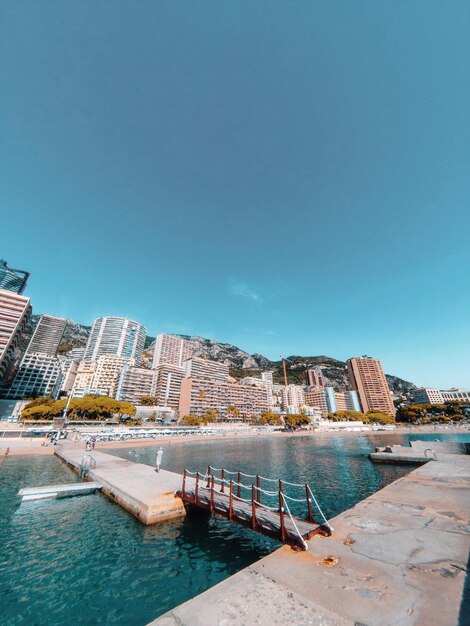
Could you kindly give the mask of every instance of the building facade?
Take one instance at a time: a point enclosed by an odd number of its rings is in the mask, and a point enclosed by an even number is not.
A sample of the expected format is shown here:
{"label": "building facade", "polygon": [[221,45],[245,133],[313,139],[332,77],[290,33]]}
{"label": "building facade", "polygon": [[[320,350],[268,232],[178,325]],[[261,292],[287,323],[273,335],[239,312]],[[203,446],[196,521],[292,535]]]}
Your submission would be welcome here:
{"label": "building facade", "polygon": [[59,392],[61,380],[62,372],[58,358],[42,354],[25,354],[22,360],[12,384],[5,395],[6,398],[17,398],[15,399],[49,396],[53,398],[57,397]]}
{"label": "building facade", "polygon": [[307,369],[305,373],[306,383],[307,386],[320,387],[324,387],[324,380],[321,368],[317,367]]}
{"label": "building facade", "polygon": [[436,389],[430,388],[418,388],[413,391],[413,401],[417,404],[442,404],[444,401],[443,397],[440,391]]}
{"label": "building facade", "polygon": [[17,357],[17,351],[19,342],[27,327],[31,314],[30,299],[9,290],[0,289],[0,385],[7,382]]}
{"label": "building facade", "polygon": [[305,394],[303,386],[291,384],[283,387],[282,392],[282,409],[291,413],[298,413],[305,404]]}
{"label": "building facade", "polygon": [[26,350],[26,354],[41,353],[50,356],[56,356],[60,344],[66,327],[67,321],[66,319],[49,315],[42,315],[34,331],[28,346]]}
{"label": "building facade", "polygon": [[127,318],[115,317],[102,317],[95,320],[85,349],[84,360],[92,361],[97,360],[100,355],[113,355],[135,360],[136,365],[140,365],[144,348],[146,333],[146,328],[142,325]]}
{"label": "building facade", "polygon": [[348,371],[350,381],[352,389],[358,392],[360,402],[363,412],[376,411],[383,412],[395,418],[396,412],[382,366],[380,361],[369,357],[362,357],[360,358],[352,358],[347,361]]}
{"label": "building facade", "polygon": [[156,397],[157,406],[162,407],[169,407],[173,410],[178,412],[180,401],[182,381],[185,375],[185,368],[167,364],[161,364],[155,368],[155,375],[152,390],[150,395]]}
{"label": "building facade", "polygon": [[260,387],[244,385],[228,382],[214,381],[207,378],[188,377],[182,380],[179,410],[180,416],[190,415],[202,416],[209,410],[216,411],[219,420],[247,419],[258,416],[269,409],[268,395],[266,390]]}
{"label": "building facade", "polygon": [[447,402],[457,401],[460,402],[470,402],[470,391],[458,388],[452,388],[448,390],[440,390],[432,388],[418,388],[413,391],[413,401],[417,404],[443,404]]}
{"label": "building facade", "polygon": [[130,402],[134,404],[140,404],[142,398],[146,396],[151,396],[156,371],[143,368],[129,366],[125,365],[122,369],[117,381],[115,395],[115,399]]}
{"label": "building facade", "polygon": [[159,334],[156,339],[153,362],[152,368],[155,368],[160,365],[167,365],[182,366],[184,362],[192,357],[194,352],[194,347],[190,342],[179,336],[167,334]]}
{"label": "building facade", "polygon": [[225,382],[229,375],[229,366],[222,363],[217,362],[195,357],[183,362],[186,377],[201,378],[205,378],[212,381]]}
{"label": "building facade", "polygon": [[128,364],[133,365],[133,359],[129,360],[121,356],[106,354],[97,357],[96,366],[90,387],[103,390],[107,390],[107,395],[113,396],[122,371],[125,365]]}
{"label": "building facade", "polygon": [[30,274],[23,270],[19,270],[8,267],[7,263],[4,259],[0,259],[0,290],[2,289],[7,291],[11,291],[20,295],[22,294],[26,286],[27,281]]}

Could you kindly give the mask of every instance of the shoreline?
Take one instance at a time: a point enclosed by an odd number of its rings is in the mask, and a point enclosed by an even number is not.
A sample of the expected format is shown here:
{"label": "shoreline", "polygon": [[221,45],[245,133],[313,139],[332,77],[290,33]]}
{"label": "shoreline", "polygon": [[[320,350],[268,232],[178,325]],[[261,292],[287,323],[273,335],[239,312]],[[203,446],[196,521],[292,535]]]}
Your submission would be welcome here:
{"label": "shoreline", "polygon": [[[138,439],[123,441],[96,442],[96,450],[104,450],[147,447],[155,447],[162,444],[167,445],[183,443],[190,443],[208,441],[219,441],[239,439],[255,439],[267,437],[310,437],[323,439],[332,436],[367,436],[374,435],[382,436],[418,434],[441,434],[445,435],[460,434],[468,434],[470,440],[470,428],[461,428],[449,429],[429,427],[398,428],[393,431],[316,431],[270,432],[256,433],[252,432],[244,433],[217,434],[205,435],[190,435],[182,437],[174,437],[170,436],[152,439]],[[5,451],[8,446],[11,450],[7,456],[25,456],[54,455],[55,445],[42,446],[44,439],[30,440],[26,446],[25,438],[1,438],[0,443],[0,458],[5,458]]]}

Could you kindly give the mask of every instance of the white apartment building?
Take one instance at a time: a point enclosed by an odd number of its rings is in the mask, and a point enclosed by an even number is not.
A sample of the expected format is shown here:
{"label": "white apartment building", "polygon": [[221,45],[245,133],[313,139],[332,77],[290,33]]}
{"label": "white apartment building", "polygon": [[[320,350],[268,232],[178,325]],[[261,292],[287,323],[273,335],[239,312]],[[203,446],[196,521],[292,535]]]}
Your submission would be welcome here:
{"label": "white apartment building", "polygon": [[282,406],[283,410],[290,412],[295,413],[299,412],[301,408],[305,403],[305,395],[303,387],[299,385],[289,384],[291,385],[284,386],[282,390]]}
{"label": "white apartment building", "polygon": [[43,354],[25,354],[11,386],[6,393],[6,399],[13,398],[19,399],[23,398],[47,396],[56,398],[59,392],[62,374],[58,358]]}
{"label": "white apartment building", "polygon": [[38,353],[45,354],[49,356],[56,356],[60,344],[66,328],[67,320],[63,318],[57,317],[50,315],[42,315],[36,327],[26,350],[26,354],[31,354]]}
{"label": "white apartment building", "polygon": [[413,391],[413,399],[416,404],[442,404],[449,401],[470,402],[470,391],[458,388],[452,388],[448,390],[440,390],[432,388],[418,388]]}
{"label": "white apartment building", "polygon": [[0,289],[0,385],[5,382],[17,357],[17,352],[18,344],[28,324],[31,314],[30,299],[9,290]]}
{"label": "white apartment building", "polygon": [[155,368],[161,365],[167,365],[182,366],[184,362],[193,356],[194,350],[192,343],[177,335],[159,334],[156,339],[153,362],[152,367]]}
{"label": "white apartment building", "polygon": [[136,322],[126,318],[116,317],[102,317],[95,320],[85,349],[84,360],[92,361],[97,360],[100,355],[113,355],[122,357],[126,359],[134,359],[136,365],[140,365],[146,337],[146,328],[142,325]]}
{"label": "white apartment building", "polygon": [[445,402],[449,401],[470,402],[470,391],[458,388],[454,388],[447,390],[441,390],[442,397]]}
{"label": "white apartment building", "polygon": [[444,401],[443,397],[440,391],[436,389],[430,388],[418,388],[413,391],[413,399],[416,404],[442,404]]}

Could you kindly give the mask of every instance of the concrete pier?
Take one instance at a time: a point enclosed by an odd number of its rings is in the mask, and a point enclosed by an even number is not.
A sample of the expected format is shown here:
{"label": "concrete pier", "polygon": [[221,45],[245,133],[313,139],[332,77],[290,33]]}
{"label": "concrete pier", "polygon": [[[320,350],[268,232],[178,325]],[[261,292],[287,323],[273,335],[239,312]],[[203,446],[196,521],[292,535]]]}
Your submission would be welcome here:
{"label": "concrete pier", "polygon": [[[89,470],[88,478],[102,485],[102,492],[111,498],[136,517],[143,523],[148,525],[175,518],[183,517],[186,513],[182,500],[174,495],[177,490],[181,489],[182,481],[182,475],[162,470],[158,473],[151,467],[147,465],[133,462],[95,450],[90,453],[96,461],[96,467]],[[85,452],[83,444],[66,444],[56,447],[55,453],[73,469],[78,472]]]}
{"label": "concrete pier", "polygon": [[303,624],[337,626],[349,625],[386,626],[393,624],[431,626],[463,625],[470,624],[469,609],[461,606],[470,545],[470,456],[439,454],[439,462],[428,462],[330,521],[336,530],[331,538],[317,536],[309,542],[309,552],[296,552],[285,546],[193,599],[179,606],[152,622],[156,626],[227,626],[243,624]]}

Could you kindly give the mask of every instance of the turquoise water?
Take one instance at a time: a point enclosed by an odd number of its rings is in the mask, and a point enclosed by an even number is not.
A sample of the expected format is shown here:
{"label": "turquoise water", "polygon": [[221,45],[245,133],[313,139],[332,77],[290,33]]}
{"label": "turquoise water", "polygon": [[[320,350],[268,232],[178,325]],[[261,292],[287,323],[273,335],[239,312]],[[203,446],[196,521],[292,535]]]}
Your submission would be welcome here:
{"label": "turquoise water", "polygon": [[[76,476],[55,457],[11,457],[0,461],[0,527],[2,542],[0,561],[0,605],[2,625],[123,624],[141,626],[178,604],[201,592],[272,551],[278,543],[231,523],[202,514],[150,527],[143,526],[120,507],[100,494],[68,499],[21,503],[16,493],[20,487],[76,481]],[[247,472],[311,483],[328,516],[333,516],[408,472],[410,468],[371,464],[366,455],[377,445],[406,442],[411,437],[395,435],[361,435],[353,436],[267,438],[187,443],[179,442],[164,446],[163,467],[181,472],[184,467],[203,469],[208,465],[240,468]],[[114,450],[118,456],[153,464],[156,448]],[[468,440],[468,437],[431,435],[428,439]],[[420,434],[411,438],[427,438]]]}

